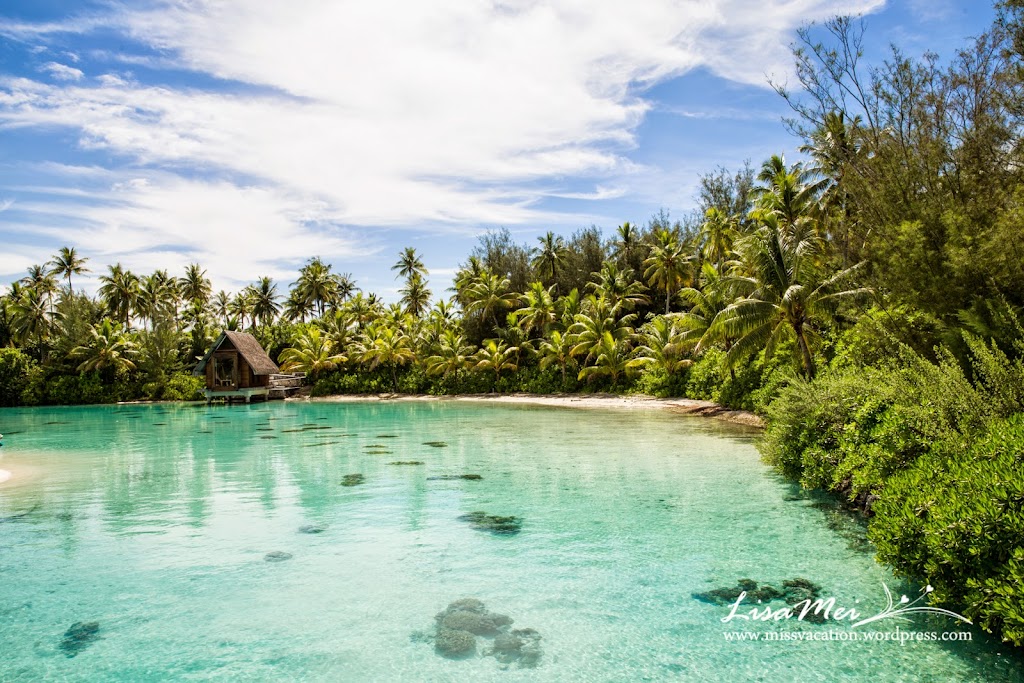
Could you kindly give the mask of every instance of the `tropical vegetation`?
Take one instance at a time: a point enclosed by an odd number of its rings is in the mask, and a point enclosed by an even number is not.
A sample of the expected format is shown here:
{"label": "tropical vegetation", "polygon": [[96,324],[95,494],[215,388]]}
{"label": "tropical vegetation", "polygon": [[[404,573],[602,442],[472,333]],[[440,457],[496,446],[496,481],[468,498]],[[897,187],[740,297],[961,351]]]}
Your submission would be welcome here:
{"label": "tropical vegetation", "polygon": [[[1024,644],[1024,284],[1021,225],[1024,220],[1024,99],[1024,1],[1004,0],[992,29],[948,60],[909,57],[897,49],[880,65],[862,64],[863,25],[843,17],[803,31],[795,51],[799,88],[776,88],[794,112],[787,124],[802,141],[800,162],[773,155],[756,168],[717,169],[700,177],[696,211],[673,221],[664,210],[643,224],[624,221],[607,235],[595,225],[564,235],[547,230],[531,244],[518,243],[507,230],[486,232],[460,266],[449,291],[432,291],[424,258],[411,246],[399,254],[393,269],[401,285],[397,302],[385,302],[315,255],[288,285],[261,276],[238,292],[216,291],[199,263],[180,273],[134,273],[119,263],[100,266],[71,246],[62,246],[49,263],[34,266],[0,298],[0,406],[195,397],[200,383],[188,373],[222,329],[250,331],[285,369],[304,372],[313,393],[632,392],[703,399],[762,414],[768,423],[762,446],[767,461],[806,487],[827,490],[870,517],[870,534],[880,558],[907,577],[932,584],[931,597],[1015,644]],[[87,294],[80,280],[91,273],[99,279],[95,297]]]}

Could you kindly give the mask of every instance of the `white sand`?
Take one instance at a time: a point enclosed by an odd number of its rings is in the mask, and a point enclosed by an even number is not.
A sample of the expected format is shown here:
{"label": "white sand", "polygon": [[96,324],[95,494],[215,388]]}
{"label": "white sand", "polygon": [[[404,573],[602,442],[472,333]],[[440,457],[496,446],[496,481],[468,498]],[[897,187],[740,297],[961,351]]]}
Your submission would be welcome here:
{"label": "white sand", "polygon": [[3,483],[11,478],[11,472],[6,470],[0,469],[0,483]]}
{"label": "white sand", "polygon": [[580,408],[650,409],[669,410],[683,414],[712,417],[747,426],[764,427],[764,422],[760,417],[750,412],[730,410],[712,402],[688,399],[664,399],[638,395],[621,396],[609,395],[584,395],[488,394],[449,396],[408,395],[400,394],[367,395],[338,395],[311,399],[299,398],[287,400],[308,400],[333,402],[400,401],[442,401],[542,405],[546,406]]}

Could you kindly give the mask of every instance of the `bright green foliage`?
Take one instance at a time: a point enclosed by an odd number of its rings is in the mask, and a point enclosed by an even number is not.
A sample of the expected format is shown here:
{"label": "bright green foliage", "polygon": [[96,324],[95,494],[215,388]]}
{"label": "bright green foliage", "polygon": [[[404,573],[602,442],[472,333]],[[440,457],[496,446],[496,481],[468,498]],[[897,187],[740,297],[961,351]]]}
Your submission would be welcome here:
{"label": "bright green foliage", "polygon": [[296,337],[293,347],[284,350],[279,357],[281,370],[285,372],[300,372],[312,375],[316,375],[324,371],[333,369],[348,360],[345,355],[335,352],[334,344],[330,337],[317,327],[308,327]]}
{"label": "bright green foliage", "polygon": [[134,359],[138,354],[137,344],[123,331],[118,323],[114,323],[107,317],[100,324],[94,327],[87,342],[71,351],[70,357],[80,362],[76,369],[80,372],[107,371],[108,375],[136,369]]}
{"label": "bright green foliage", "polygon": [[881,489],[887,478],[913,464],[934,442],[976,429],[988,413],[984,396],[968,381],[959,365],[947,355],[939,366],[905,350],[902,358],[884,367],[829,373],[812,382],[796,381],[784,389],[768,410],[769,425],[762,448],[766,459],[807,488],[821,488],[861,499]]}
{"label": "bright green foliage", "polygon": [[879,559],[892,565],[899,573],[926,581],[934,587],[934,601],[964,608],[966,614],[984,628],[1020,645],[1024,644],[1024,460],[1024,415],[1018,414],[1008,419],[994,421],[974,440],[949,438],[937,443],[910,468],[890,478],[874,508],[876,514],[869,533],[878,547]]}
{"label": "bright green foliage", "polygon": [[20,350],[15,348],[1,348],[0,353],[0,407],[6,407],[19,405],[22,393],[28,385],[30,380],[32,371],[36,364],[31,358]]}

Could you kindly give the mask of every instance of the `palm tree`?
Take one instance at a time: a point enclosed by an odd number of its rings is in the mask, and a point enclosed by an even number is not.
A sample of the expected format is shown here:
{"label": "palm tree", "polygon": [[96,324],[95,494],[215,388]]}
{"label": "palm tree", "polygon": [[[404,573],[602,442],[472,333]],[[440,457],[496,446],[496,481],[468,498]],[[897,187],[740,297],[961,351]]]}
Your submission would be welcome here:
{"label": "palm tree", "polygon": [[80,257],[75,248],[66,246],[61,248],[58,254],[50,261],[48,265],[52,265],[51,274],[66,278],[68,282],[69,294],[73,296],[73,291],[71,278],[72,274],[79,275],[90,272],[84,265],[89,259],[85,257]]}
{"label": "palm tree", "polygon": [[12,336],[19,344],[24,345],[30,343],[42,344],[50,335],[53,329],[54,314],[50,312],[45,296],[34,288],[28,287],[12,288],[8,305]]}
{"label": "palm tree", "polygon": [[632,267],[634,257],[639,247],[639,243],[640,239],[636,229],[631,223],[626,222],[616,228],[618,237],[613,241],[613,249],[612,254],[616,259],[619,265],[626,267]]}
{"label": "palm tree", "polygon": [[320,325],[329,338],[336,349],[342,352],[348,347],[357,330],[357,323],[352,313],[346,310],[338,310],[319,321]]}
{"label": "palm tree", "polygon": [[349,299],[359,289],[356,286],[351,273],[335,274],[337,300],[339,304]]}
{"label": "palm tree", "polygon": [[482,319],[492,318],[494,332],[500,329],[499,314],[506,309],[510,308],[518,301],[518,296],[510,290],[510,280],[487,271],[480,278],[478,282],[469,287],[465,293],[466,299],[465,310],[469,313],[479,313]]}
{"label": "palm tree", "polygon": [[212,291],[212,284],[206,276],[206,271],[202,269],[198,263],[194,263],[187,266],[184,277],[179,280],[179,290],[184,300],[198,306],[205,306],[209,302]]}
{"label": "palm tree", "polygon": [[630,311],[638,305],[648,303],[648,298],[642,293],[646,288],[634,278],[634,271],[628,267],[621,269],[614,263],[610,261],[604,261],[600,272],[593,274],[596,278],[595,282],[588,283],[588,287],[597,295],[607,300],[612,306],[615,311],[621,310]]}
{"label": "palm tree", "polygon": [[707,262],[703,264],[700,276],[700,286],[683,288],[678,294],[679,298],[690,306],[689,310],[680,314],[674,314],[677,325],[683,337],[683,344],[686,350],[698,353],[714,342],[722,342],[727,353],[735,339],[725,336],[715,338],[707,333],[713,321],[719,313],[730,305],[741,288],[748,294],[751,290],[751,283],[747,280],[728,280],[722,277],[719,270],[711,263]]}
{"label": "palm tree", "polygon": [[623,340],[616,339],[610,331],[604,331],[592,351],[595,357],[593,365],[581,368],[577,380],[590,379],[594,377],[607,376],[611,378],[613,385],[618,381],[619,377],[629,373],[629,344]]}
{"label": "palm tree", "polygon": [[254,321],[258,320],[265,326],[270,325],[280,312],[281,308],[278,302],[277,286],[269,276],[259,277],[257,284],[249,288],[252,305],[252,314]]}
{"label": "palm tree", "polygon": [[545,288],[541,282],[536,281],[529,284],[527,291],[520,296],[523,306],[513,313],[518,324],[529,334],[535,332],[544,336],[558,319],[558,311],[552,293],[553,288]]}
{"label": "palm tree", "polygon": [[501,373],[506,370],[514,371],[519,368],[515,360],[515,355],[519,350],[515,347],[509,347],[504,342],[491,339],[485,341],[484,346],[480,348],[473,357],[474,363],[472,367],[476,371],[494,371],[496,385]]}
{"label": "palm tree", "polygon": [[750,294],[735,301],[717,315],[707,333],[713,337],[724,336],[734,337],[736,341],[727,353],[726,362],[732,368],[740,359],[763,348],[770,356],[780,342],[788,338],[796,341],[796,350],[803,375],[812,379],[815,374],[813,351],[819,327],[835,310],[840,303],[870,293],[866,288],[841,289],[842,283],[850,278],[861,264],[827,276],[819,271],[818,258],[824,243],[814,230],[799,229],[803,217],[783,227],[774,213],[761,216],[762,226],[738,245],[742,260],[751,277],[743,278],[751,289]]}
{"label": "palm tree", "polygon": [[657,242],[651,249],[650,255],[644,262],[645,269],[644,276],[650,285],[665,291],[665,314],[669,313],[672,296],[685,282],[689,264],[692,259],[686,252],[672,230],[662,229],[655,233]]}
{"label": "palm tree", "polygon": [[759,215],[770,214],[774,215],[780,226],[792,233],[803,231],[817,227],[817,219],[822,212],[818,199],[828,183],[827,179],[812,180],[813,174],[804,169],[799,163],[786,167],[784,156],[774,155],[764,163],[757,179],[762,183],[753,189],[753,197],[756,203],[752,216],[756,220]]}
{"label": "palm tree", "polygon": [[34,265],[28,268],[28,275],[22,278],[21,283],[26,287],[35,290],[40,296],[46,300],[51,312],[53,308],[53,295],[57,292],[58,286],[53,273],[41,265]]}
{"label": "palm tree", "polygon": [[119,324],[105,317],[100,323],[92,328],[89,340],[85,344],[73,348],[69,357],[81,361],[77,368],[78,372],[106,371],[110,374],[115,374],[119,371],[135,370],[136,366],[132,359],[138,354],[137,346]]}
{"label": "palm tree", "polygon": [[148,319],[154,326],[160,321],[176,316],[178,297],[177,280],[169,276],[166,270],[157,270],[151,275],[141,280],[138,289],[136,309],[137,316],[144,320]]}
{"label": "palm tree", "polygon": [[[242,329],[246,328],[246,319],[252,315],[253,311],[253,303],[252,292],[248,287],[242,291],[237,293],[231,301],[229,305],[229,311],[232,316],[238,318]],[[253,315],[253,325],[255,325],[255,318]]]}
{"label": "palm tree", "polygon": [[634,359],[627,364],[631,368],[653,365],[662,368],[670,378],[677,371],[692,364],[691,360],[682,358],[685,348],[685,337],[676,317],[671,316],[658,316],[641,327],[640,332],[642,344],[636,348]]}
{"label": "palm tree", "polygon": [[479,282],[484,275],[489,272],[481,259],[475,255],[471,255],[468,259],[466,265],[461,267],[456,273],[454,278],[453,287],[448,291],[455,291],[457,300],[464,306],[467,302],[465,295],[468,290]]}
{"label": "palm tree", "polygon": [[406,286],[398,291],[402,296],[401,300],[406,312],[416,318],[421,318],[429,308],[431,292],[419,272],[413,271],[412,275],[408,276]]}
{"label": "palm tree", "polygon": [[810,142],[800,147],[800,152],[811,155],[814,164],[807,170],[825,180],[821,189],[820,202],[825,210],[838,212],[840,219],[834,223],[842,230],[842,235],[833,237],[839,246],[844,267],[848,264],[850,245],[850,229],[853,218],[851,195],[848,187],[850,178],[854,177],[867,153],[861,143],[862,133],[862,121],[859,115],[848,121],[842,111],[826,113],[820,128],[812,133]]}
{"label": "palm tree", "polygon": [[213,298],[212,304],[214,310],[214,314],[221,318],[225,326],[227,326],[227,320],[230,313],[232,299],[226,291],[221,290]]}
{"label": "palm tree", "polygon": [[325,263],[318,257],[314,257],[301,269],[299,279],[290,286],[297,289],[297,297],[317,307],[318,315],[322,318],[326,305],[336,305],[339,301],[339,281],[331,272],[331,266]]}
{"label": "palm tree", "polygon": [[542,275],[546,272],[548,276],[548,280],[555,288],[557,293],[557,269],[563,263],[568,252],[562,237],[556,236],[552,231],[548,231],[543,237],[539,237],[540,247],[534,250],[534,256],[532,264]]}
{"label": "palm tree", "polygon": [[618,319],[611,305],[602,298],[596,298],[591,295],[588,299],[586,311],[576,315],[574,323],[567,331],[568,341],[572,343],[571,356],[584,356],[588,360],[593,359],[599,351],[597,350],[605,333],[611,334],[613,340],[628,342],[632,338],[634,331],[631,325],[636,318],[636,314],[628,314]]}
{"label": "palm tree", "polygon": [[411,278],[415,273],[425,277],[428,273],[421,259],[413,247],[406,247],[400,252],[399,259],[391,268],[392,271],[398,271],[397,277]]}
{"label": "palm tree", "polygon": [[714,263],[720,273],[725,262],[732,254],[734,241],[737,235],[739,223],[738,217],[730,215],[717,207],[711,207],[706,212],[705,219],[700,228],[700,237],[702,241],[701,254],[704,260]]}
{"label": "palm tree", "polygon": [[101,285],[98,291],[99,296],[104,302],[109,313],[124,324],[125,330],[130,329],[130,319],[139,302],[140,284],[138,277],[117,263],[113,266],[108,266],[108,274],[100,276]]}
{"label": "palm tree", "polygon": [[552,332],[549,339],[542,340],[539,349],[540,356],[539,367],[543,370],[549,367],[553,364],[557,364],[561,371],[562,381],[562,386],[565,387],[567,379],[566,374],[567,367],[572,361],[571,349],[573,345],[558,330]]}
{"label": "palm tree", "polygon": [[440,340],[438,353],[428,357],[425,362],[425,368],[428,375],[448,375],[466,367],[473,352],[473,347],[466,344],[463,336],[451,328],[443,332]]}
{"label": "palm tree", "polygon": [[416,354],[413,348],[412,339],[403,331],[378,322],[367,329],[365,339],[359,344],[359,360],[368,365],[371,370],[382,364],[390,368],[393,382],[393,391],[398,392],[397,368],[415,360]]}
{"label": "palm tree", "polygon": [[318,328],[314,327],[308,327],[297,335],[292,346],[281,352],[279,359],[282,371],[291,372],[298,371],[314,376],[323,371],[335,369],[338,365],[346,362],[347,358],[341,353],[335,353],[335,346],[331,338]]}

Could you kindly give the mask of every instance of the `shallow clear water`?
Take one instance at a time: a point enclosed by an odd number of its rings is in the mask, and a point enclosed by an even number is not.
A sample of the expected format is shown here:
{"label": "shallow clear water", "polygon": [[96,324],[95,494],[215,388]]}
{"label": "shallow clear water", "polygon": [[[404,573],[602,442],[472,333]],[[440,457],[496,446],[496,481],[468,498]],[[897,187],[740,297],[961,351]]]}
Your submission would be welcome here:
{"label": "shallow clear water", "polygon": [[[850,632],[847,624],[818,625],[792,621],[723,625],[728,608],[697,601],[692,594],[733,585],[743,576],[778,586],[787,578],[810,578],[839,603],[873,615],[885,605],[881,584],[907,591],[873,560],[856,529],[816,506],[760,463],[750,433],[713,421],[652,411],[600,411],[442,403],[276,403],[248,406],[124,406],[0,411],[0,467],[14,474],[0,489],[0,681],[72,680],[377,681],[1020,681],[1021,657],[974,631],[974,642],[729,642],[722,631]],[[471,596],[541,634],[543,655],[536,669],[504,668],[492,656],[450,661],[411,635],[432,628],[434,615],[452,601]],[[492,535],[456,518],[474,510],[523,518],[521,534]],[[945,617],[913,622],[882,621],[859,630],[955,631],[965,627]],[[99,636],[70,658],[61,638],[73,622],[99,622]],[[479,473],[481,480],[430,480],[433,475]],[[341,487],[345,475],[364,474],[364,484]],[[264,561],[274,550],[292,554],[285,562]],[[303,534],[300,526],[323,525],[323,533]]]}

